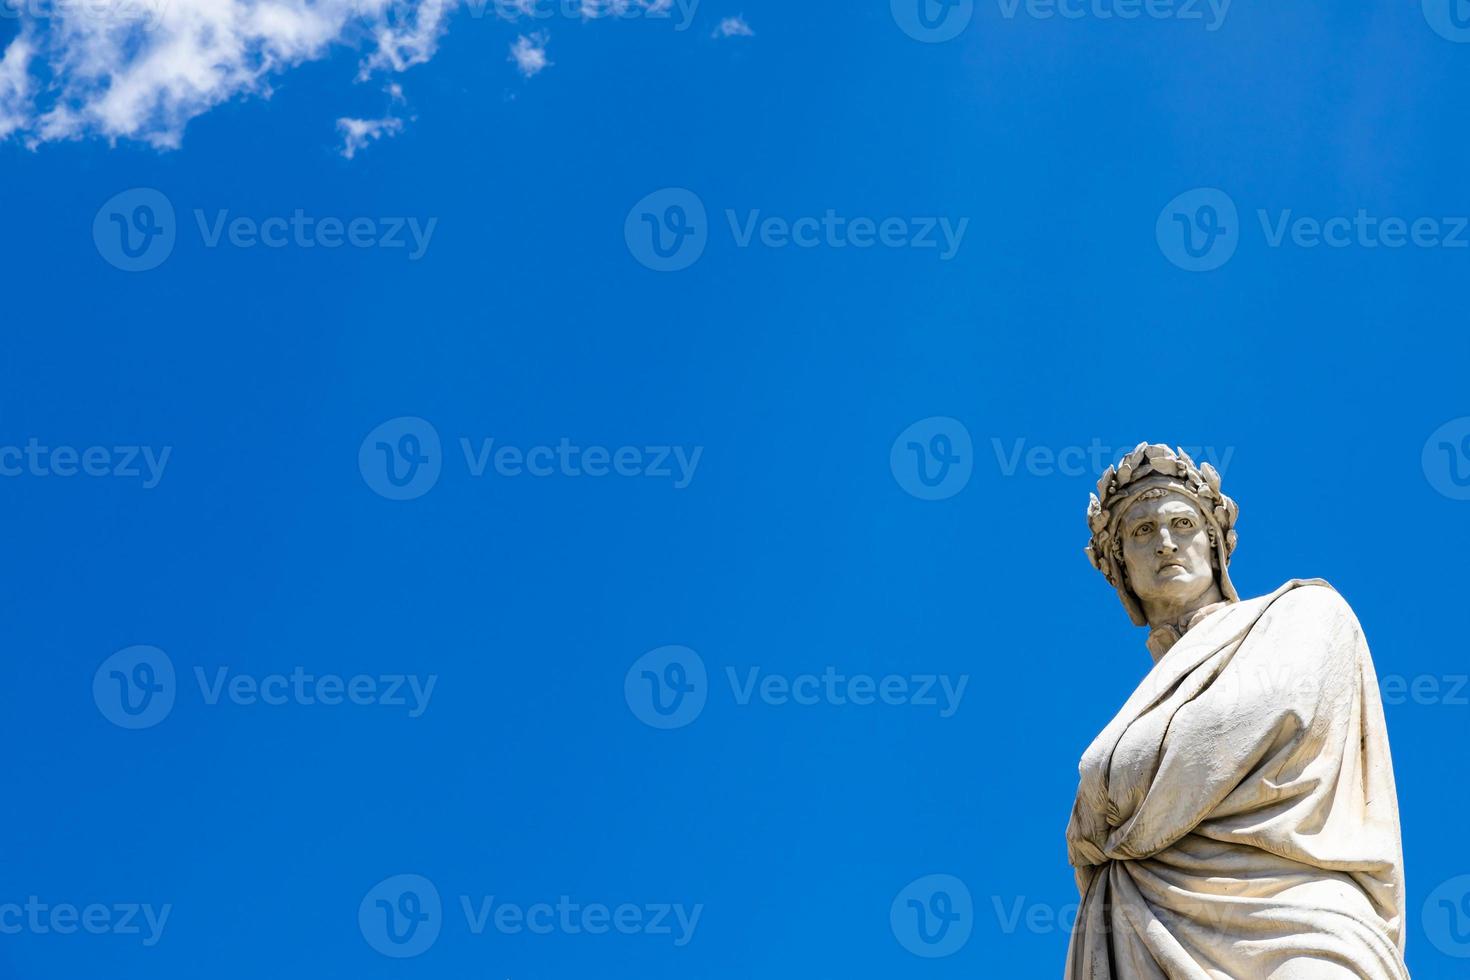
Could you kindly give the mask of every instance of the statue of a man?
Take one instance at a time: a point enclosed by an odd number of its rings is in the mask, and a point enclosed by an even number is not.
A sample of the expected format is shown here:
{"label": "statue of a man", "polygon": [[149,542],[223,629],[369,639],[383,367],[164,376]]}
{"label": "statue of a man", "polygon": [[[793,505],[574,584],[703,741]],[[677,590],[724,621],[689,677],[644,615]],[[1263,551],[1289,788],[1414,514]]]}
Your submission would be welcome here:
{"label": "statue of a man", "polygon": [[1404,957],[1404,880],[1395,783],[1377,679],[1360,626],[1346,602],[1322,580],[1292,580],[1268,595],[1241,602],[1228,576],[1238,510],[1214,470],[1164,446],[1142,444],[1102,476],[1089,510],[1090,559],[1115,588],[1135,625],[1147,625],[1154,667],[1081,758],[1079,788],[1066,838],[1082,899],[1068,954],[1066,980],[1408,980]]}

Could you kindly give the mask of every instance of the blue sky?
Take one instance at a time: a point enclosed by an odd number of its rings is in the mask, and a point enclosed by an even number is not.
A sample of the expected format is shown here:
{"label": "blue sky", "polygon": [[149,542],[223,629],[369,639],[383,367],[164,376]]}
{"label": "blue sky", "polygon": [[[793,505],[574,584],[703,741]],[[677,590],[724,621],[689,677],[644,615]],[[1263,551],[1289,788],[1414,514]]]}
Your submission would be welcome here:
{"label": "blue sky", "polygon": [[[1143,639],[1084,556],[1086,499],[1101,466],[1142,440],[1178,443],[1214,460],[1242,511],[1233,578],[1244,595],[1313,575],[1333,581],[1359,614],[1384,679],[1408,859],[1408,960],[1415,978],[1462,977],[1470,943],[1463,557],[1470,540],[1470,344],[1465,327],[1468,10],[1413,5],[1162,4],[1131,20],[1109,5],[966,4],[918,7],[708,0],[665,16],[509,18],[464,7],[171,2],[149,27],[31,6],[0,20],[2,261],[11,286],[0,394],[0,490],[11,518],[10,683],[0,687],[10,759],[0,901],[94,910],[98,932],[0,934],[0,975],[39,979],[285,976],[359,978],[1059,976],[1075,893],[1063,839],[1081,753],[1149,667]],[[371,924],[406,891],[396,875],[421,875],[441,898],[432,941],[411,958]],[[951,938],[927,945],[889,915],[933,874],[971,895]],[[640,698],[647,672],[692,688],[671,716]],[[574,926],[533,933],[515,915],[565,897]],[[123,710],[117,677],[168,689],[146,717]],[[830,673],[869,704],[792,701]],[[911,433],[952,463],[905,469]],[[170,908],[153,944],[142,910]]]}

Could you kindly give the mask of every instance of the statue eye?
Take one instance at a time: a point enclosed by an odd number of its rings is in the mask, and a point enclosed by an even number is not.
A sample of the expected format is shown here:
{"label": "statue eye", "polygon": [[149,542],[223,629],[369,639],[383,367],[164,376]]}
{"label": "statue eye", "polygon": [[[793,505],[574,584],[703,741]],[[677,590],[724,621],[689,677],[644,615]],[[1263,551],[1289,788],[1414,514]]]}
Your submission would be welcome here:
{"label": "statue eye", "polygon": [[1151,524],[1145,523],[1140,525],[1135,529],[1134,536],[1139,537],[1151,532],[1153,528]]}
{"label": "statue eye", "polygon": [[1188,518],[1181,518],[1176,521],[1176,526],[1186,529],[1191,528],[1195,525],[1192,520]]}

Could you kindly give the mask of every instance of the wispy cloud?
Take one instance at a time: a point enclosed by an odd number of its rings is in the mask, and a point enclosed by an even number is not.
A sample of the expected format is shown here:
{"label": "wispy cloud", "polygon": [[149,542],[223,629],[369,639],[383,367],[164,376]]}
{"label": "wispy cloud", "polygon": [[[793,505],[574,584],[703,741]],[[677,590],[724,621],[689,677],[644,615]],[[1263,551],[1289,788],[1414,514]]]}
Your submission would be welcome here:
{"label": "wispy cloud", "polygon": [[741,15],[723,18],[715,30],[712,36],[716,38],[747,37],[754,37],[755,33]]}
{"label": "wispy cloud", "polygon": [[344,117],[337,120],[337,127],[343,137],[342,156],[348,159],[353,159],[358,151],[377,139],[399,133],[403,127],[403,120],[392,116],[378,119],[360,119]]}
{"label": "wispy cloud", "polygon": [[548,38],[544,32],[537,32],[532,34],[519,36],[510,48],[510,58],[517,66],[523,76],[529,78],[537,74],[552,64],[547,58],[546,49]]}

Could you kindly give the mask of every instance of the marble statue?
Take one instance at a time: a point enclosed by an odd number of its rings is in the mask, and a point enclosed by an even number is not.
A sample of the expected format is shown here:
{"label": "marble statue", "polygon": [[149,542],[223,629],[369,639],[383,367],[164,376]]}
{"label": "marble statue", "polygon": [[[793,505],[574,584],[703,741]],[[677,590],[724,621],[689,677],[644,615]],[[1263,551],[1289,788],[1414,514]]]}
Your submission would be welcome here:
{"label": "marble statue", "polygon": [[1115,588],[1134,625],[1148,625],[1153,667],[1080,760],[1080,781],[1066,840],[1082,899],[1065,966],[1068,980],[1406,980],[1404,876],[1394,775],[1375,670],[1361,628],[1347,602],[1323,580],[1294,580],[1261,597],[1241,601],[1228,574],[1238,511],[1215,470],[1165,446],[1142,444],[1102,476],[1089,508],[1089,558]]}

